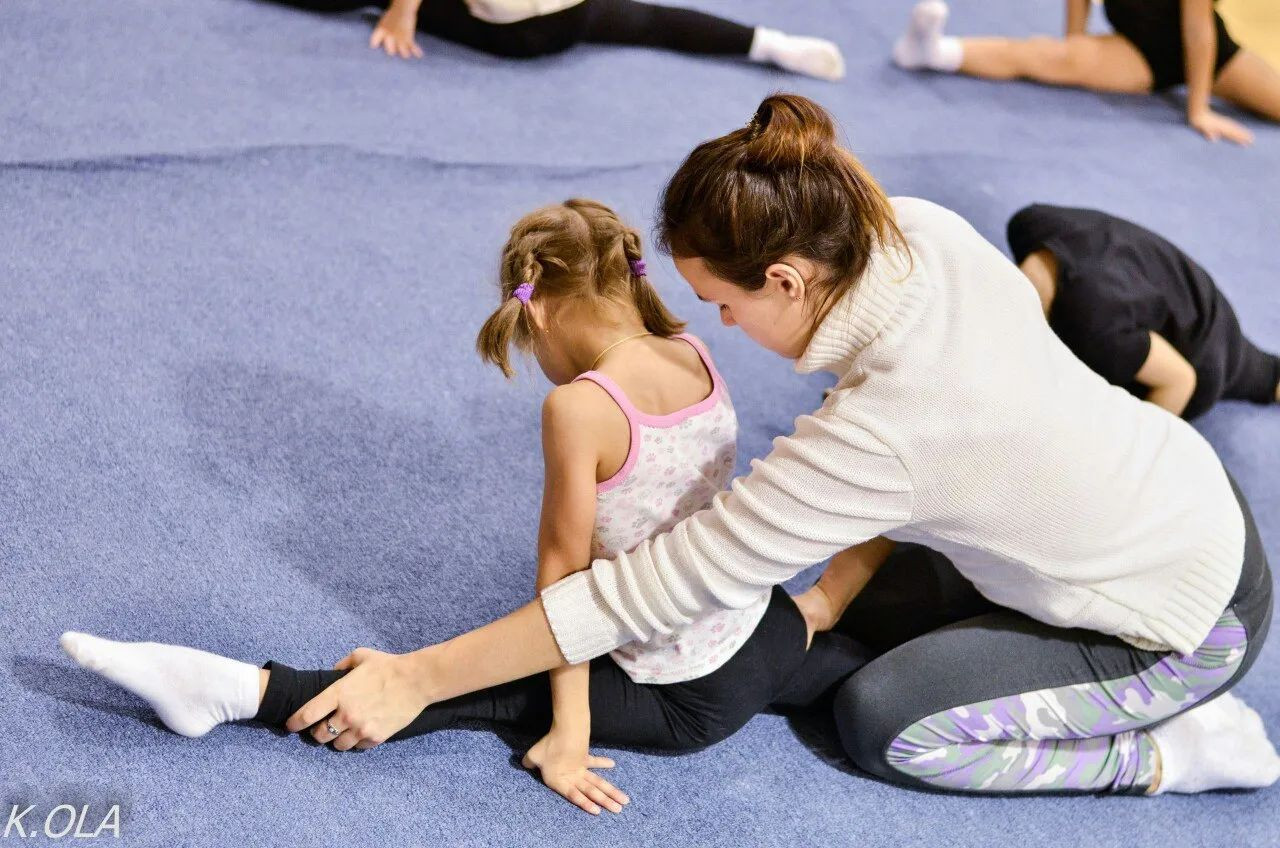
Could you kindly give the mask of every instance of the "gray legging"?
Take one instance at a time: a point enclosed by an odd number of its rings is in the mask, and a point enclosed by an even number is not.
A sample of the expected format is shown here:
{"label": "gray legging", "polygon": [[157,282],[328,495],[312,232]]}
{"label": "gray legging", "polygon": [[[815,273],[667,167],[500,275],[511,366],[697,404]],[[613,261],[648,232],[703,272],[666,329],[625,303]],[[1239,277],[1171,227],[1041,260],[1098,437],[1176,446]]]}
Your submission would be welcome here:
{"label": "gray legging", "polygon": [[1231,481],[1245,518],[1246,540],[1242,573],[1232,600],[1205,642],[1187,657],[1140,650],[1116,638],[1085,630],[1056,628],[986,601],[941,554],[913,545],[901,545],[843,617],[837,629],[882,654],[854,674],[836,693],[834,709],[842,744],[857,766],[886,780],[925,788],[975,792],[1143,792],[1151,786],[1155,773],[1154,750],[1146,728],[1225,692],[1246,673],[1265,640],[1273,608],[1271,577],[1256,526],[1241,492]]}

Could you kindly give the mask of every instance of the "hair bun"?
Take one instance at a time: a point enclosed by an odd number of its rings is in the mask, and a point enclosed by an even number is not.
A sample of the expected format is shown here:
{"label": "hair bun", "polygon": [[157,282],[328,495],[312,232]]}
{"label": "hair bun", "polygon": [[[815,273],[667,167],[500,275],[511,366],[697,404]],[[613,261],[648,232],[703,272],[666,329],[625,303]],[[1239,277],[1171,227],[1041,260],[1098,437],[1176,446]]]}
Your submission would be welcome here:
{"label": "hair bun", "polygon": [[836,147],[836,130],[834,121],[828,112],[817,103],[801,95],[781,93],[767,97],[762,101],[746,129],[745,158],[750,165],[764,168],[801,167],[806,161],[826,155]]}

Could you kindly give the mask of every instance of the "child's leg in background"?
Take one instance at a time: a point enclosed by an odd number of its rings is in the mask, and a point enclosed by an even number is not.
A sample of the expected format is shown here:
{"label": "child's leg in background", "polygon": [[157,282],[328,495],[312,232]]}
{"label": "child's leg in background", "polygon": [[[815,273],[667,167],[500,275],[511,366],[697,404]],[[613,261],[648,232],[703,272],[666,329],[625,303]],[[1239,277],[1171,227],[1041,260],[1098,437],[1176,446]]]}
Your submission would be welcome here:
{"label": "child's leg in background", "polygon": [[1280,357],[1260,349],[1245,337],[1232,312],[1231,317],[1231,330],[1235,335],[1231,345],[1231,351],[1225,376],[1223,398],[1244,400],[1265,404],[1280,401]]}
{"label": "child's leg in background", "polygon": [[844,64],[838,48],[828,40],[789,35],[769,28],[748,26],[696,10],[629,0],[585,0],[587,19],[584,42],[638,46],[670,50],[690,54],[736,56],[758,62],[775,64],[790,71],[833,80],[843,76]]}

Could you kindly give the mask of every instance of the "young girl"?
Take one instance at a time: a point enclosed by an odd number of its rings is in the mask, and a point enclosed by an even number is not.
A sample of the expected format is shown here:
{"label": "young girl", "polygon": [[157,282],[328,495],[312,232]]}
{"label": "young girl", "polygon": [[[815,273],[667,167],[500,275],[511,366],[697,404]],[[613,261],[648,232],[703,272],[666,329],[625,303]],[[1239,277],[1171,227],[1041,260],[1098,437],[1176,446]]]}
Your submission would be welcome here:
{"label": "young girl", "polygon": [[1206,271],[1173,244],[1136,224],[1098,211],[1036,204],[1018,211],[1008,223],[1008,240],[1016,262],[1034,285],[1051,328],[1078,357],[1108,381],[1189,420],[1206,412],[1217,400],[1225,398],[1265,403],[1280,402],[1280,358],[1259,349],[1245,337],[1230,305]]}
{"label": "young girl", "polygon": [[943,35],[948,9],[944,0],[923,0],[914,7],[908,30],[895,45],[892,58],[903,68],[959,73],[995,80],[1023,78],[1054,85],[1075,86],[1108,92],[1135,93],[1159,92],[1181,84],[1187,84],[1186,114],[1188,124],[1212,141],[1222,137],[1240,144],[1252,143],[1252,135],[1243,125],[1211,110],[1210,95],[1217,95],[1270,121],[1280,121],[1280,72],[1270,66],[1261,56],[1235,43],[1214,6],[1216,0],[1105,0],[1104,8],[1115,34],[1085,34],[1090,0],[1067,0],[1065,38],[952,37]]}
{"label": "young girl", "polygon": [[625,0],[392,0],[278,0],[286,4],[319,12],[346,12],[375,5],[386,9],[371,37],[370,46],[405,59],[423,55],[415,40],[416,29],[501,57],[526,58],[561,52],[578,43],[614,44],[665,49],[684,53],[735,57],[778,66],[784,70],[832,81],[844,77],[844,61],[837,45],[825,39],[791,35],[765,27],[751,27],[692,9]]}
{"label": "young girl", "polygon": [[[512,230],[501,263],[501,305],[484,324],[476,344],[481,355],[511,377],[510,345],[532,352],[554,387],[543,405],[544,495],[539,537],[537,586],[542,589],[598,558],[621,553],[709,504],[733,473],[737,424],[732,403],[705,347],[669,312],[647,280],[639,236],[606,207],[591,200],[573,200],[526,215]],[[544,735],[524,756],[525,767],[538,768],[546,785],[588,812],[620,811],[628,797],[590,769],[612,767],[612,761],[588,754],[588,740],[685,752],[726,738],[767,705],[805,706],[819,699],[866,661],[861,649],[844,636],[820,633],[807,653],[807,622],[793,600],[778,588],[763,587],[740,609],[718,610],[642,644],[624,645],[605,657],[432,705],[393,738],[406,738],[469,720],[503,723]],[[255,666],[185,647],[147,643],[118,643],[79,633],[66,633],[61,646],[77,661],[147,700],[168,727],[185,736],[200,736],[222,722],[251,718],[281,728],[298,709],[347,672],[347,660],[332,670],[299,671],[277,662]],[[352,747],[362,728],[338,712],[317,723],[313,733],[343,751]]]}

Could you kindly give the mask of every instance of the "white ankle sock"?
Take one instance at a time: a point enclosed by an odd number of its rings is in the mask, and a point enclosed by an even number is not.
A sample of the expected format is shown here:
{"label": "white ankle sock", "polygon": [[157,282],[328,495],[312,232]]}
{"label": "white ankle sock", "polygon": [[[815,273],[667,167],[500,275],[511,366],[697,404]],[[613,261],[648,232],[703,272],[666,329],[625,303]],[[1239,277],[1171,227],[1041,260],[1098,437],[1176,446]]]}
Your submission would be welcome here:
{"label": "white ankle sock", "polygon": [[147,701],[169,729],[184,736],[198,737],[224,722],[253,718],[259,707],[259,669],[252,665],[191,648],[148,642],[114,642],[83,633],[67,632],[59,639],[62,649],[82,667],[100,674]]}
{"label": "white ankle sock", "polygon": [[1268,738],[1260,716],[1232,694],[1227,693],[1209,702],[1174,717],[1149,731],[1151,737],[1159,753],[1161,777],[1156,793],[1194,793],[1215,789],[1240,788],[1259,788],[1271,785],[1280,777],[1280,757]]}
{"label": "white ankle sock", "polygon": [[748,57],[753,62],[775,64],[785,70],[831,81],[842,79],[846,70],[840,49],[833,43],[824,39],[789,35],[773,29],[756,27]]}
{"label": "white ankle sock", "polygon": [[943,32],[949,9],[943,0],[922,0],[913,9],[906,31],[895,44],[892,53],[895,63],[906,69],[915,70],[923,68],[943,72],[956,72],[960,67],[963,57],[963,42],[958,38],[945,36]]}

